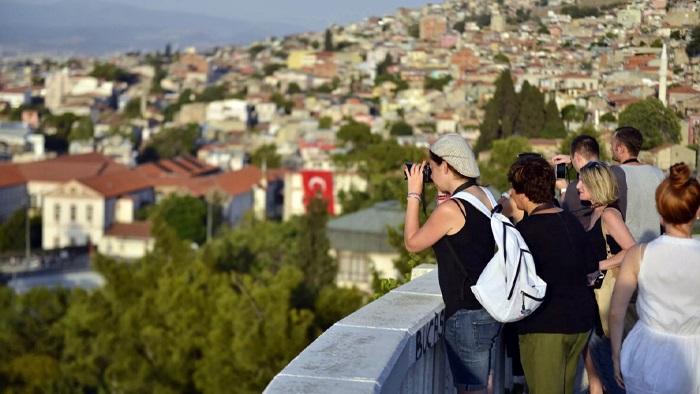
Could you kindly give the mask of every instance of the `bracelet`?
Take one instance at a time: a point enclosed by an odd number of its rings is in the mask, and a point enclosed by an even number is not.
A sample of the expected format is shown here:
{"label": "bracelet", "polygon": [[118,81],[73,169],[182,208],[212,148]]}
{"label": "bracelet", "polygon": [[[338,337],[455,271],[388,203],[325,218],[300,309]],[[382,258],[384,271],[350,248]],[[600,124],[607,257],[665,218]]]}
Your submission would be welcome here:
{"label": "bracelet", "polygon": [[422,201],[420,195],[416,193],[408,193],[407,196],[407,200],[411,198],[414,198],[418,200],[419,202]]}

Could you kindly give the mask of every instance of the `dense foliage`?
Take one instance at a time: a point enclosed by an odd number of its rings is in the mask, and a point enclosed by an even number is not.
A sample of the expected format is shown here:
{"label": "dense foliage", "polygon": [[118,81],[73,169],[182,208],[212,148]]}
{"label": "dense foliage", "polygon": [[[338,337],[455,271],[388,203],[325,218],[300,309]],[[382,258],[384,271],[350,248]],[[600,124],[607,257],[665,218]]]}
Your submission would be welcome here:
{"label": "dense foliage", "polygon": [[16,295],[8,287],[0,287],[0,384],[7,393],[62,393],[73,392],[96,393],[259,393],[278,372],[328,326],[361,306],[365,301],[364,296],[354,289],[338,289],[332,283],[338,268],[328,254],[329,243],[325,236],[325,224],[328,218],[323,200],[313,200],[308,215],[294,218],[287,223],[261,222],[248,217],[240,228],[230,231],[195,251],[164,221],[156,219],[154,224],[155,250],[139,261],[127,264],[101,256],[94,257],[93,266],[106,280],[105,286],[93,291],[36,288],[24,294]]}
{"label": "dense foliage", "polygon": [[650,149],[668,143],[679,143],[681,138],[681,131],[680,121],[675,112],[665,106],[657,98],[649,98],[629,105],[620,113],[618,124],[622,126],[633,126],[640,130],[644,138],[642,149]]}

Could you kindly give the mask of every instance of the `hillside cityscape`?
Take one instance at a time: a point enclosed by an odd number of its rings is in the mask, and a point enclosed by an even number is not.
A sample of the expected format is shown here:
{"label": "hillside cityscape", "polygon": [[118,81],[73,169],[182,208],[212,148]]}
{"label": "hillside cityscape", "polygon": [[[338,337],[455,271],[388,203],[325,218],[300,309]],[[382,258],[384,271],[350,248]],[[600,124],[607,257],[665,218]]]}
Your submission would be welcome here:
{"label": "hillside cityscape", "polygon": [[[665,170],[680,161],[697,170],[700,133],[700,7],[695,0],[446,0],[311,32],[285,25],[296,33],[252,41],[243,34],[279,31],[280,26],[230,26],[226,21],[203,17],[192,23],[192,31],[164,33],[172,25],[156,18],[187,22],[185,14],[150,12],[132,20],[134,34],[116,40],[105,21],[103,38],[89,40],[96,30],[76,27],[63,37],[60,23],[25,35],[20,22],[5,24],[0,52],[0,343],[0,385],[12,392],[261,392],[280,370],[335,322],[409,280],[412,268],[436,260],[430,250],[415,255],[404,250],[402,234],[406,195],[403,164],[425,159],[428,146],[444,133],[460,133],[477,152],[483,182],[499,194],[510,187],[505,174],[518,153],[537,151],[547,158],[568,152],[571,139],[583,133],[598,138],[603,159],[608,160],[611,133],[620,125],[636,126],[645,136],[640,160]],[[208,23],[222,28],[217,38],[194,30]],[[435,206],[436,193],[429,186],[424,197],[428,210]],[[101,50],[110,46],[130,49],[119,53]]]}

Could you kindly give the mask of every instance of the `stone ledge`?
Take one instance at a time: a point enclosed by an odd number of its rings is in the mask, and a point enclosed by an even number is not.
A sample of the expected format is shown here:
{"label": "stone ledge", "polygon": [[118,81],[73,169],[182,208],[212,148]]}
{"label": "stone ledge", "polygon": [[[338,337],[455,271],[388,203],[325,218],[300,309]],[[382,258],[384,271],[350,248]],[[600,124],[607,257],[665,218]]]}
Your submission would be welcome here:
{"label": "stone ledge", "polygon": [[334,325],[302,352],[273,379],[264,392],[269,394],[295,392],[303,393],[354,392],[398,392],[409,368],[441,339],[444,319],[444,305],[440,294],[435,266],[431,266],[433,270],[392,291],[350,315]]}

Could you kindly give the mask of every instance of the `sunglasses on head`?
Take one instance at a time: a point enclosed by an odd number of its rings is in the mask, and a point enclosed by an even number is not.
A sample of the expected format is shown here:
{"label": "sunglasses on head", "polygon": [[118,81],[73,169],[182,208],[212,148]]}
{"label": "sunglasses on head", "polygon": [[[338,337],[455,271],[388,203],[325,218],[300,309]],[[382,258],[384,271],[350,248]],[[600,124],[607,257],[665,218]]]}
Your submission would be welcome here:
{"label": "sunglasses on head", "polygon": [[544,157],[540,154],[535,152],[522,152],[524,153],[519,153],[517,156],[518,159],[525,159],[540,158]]}

